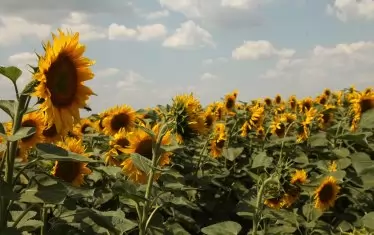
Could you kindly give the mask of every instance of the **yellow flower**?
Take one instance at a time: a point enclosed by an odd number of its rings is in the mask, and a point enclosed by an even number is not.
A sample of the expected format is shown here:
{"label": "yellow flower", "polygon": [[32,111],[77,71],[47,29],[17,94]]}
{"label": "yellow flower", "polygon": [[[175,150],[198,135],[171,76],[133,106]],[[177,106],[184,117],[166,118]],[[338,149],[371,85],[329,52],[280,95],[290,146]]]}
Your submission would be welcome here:
{"label": "yellow flower", "polygon": [[131,107],[127,105],[124,105],[120,106],[116,106],[109,109],[105,112],[109,115],[103,119],[102,124],[104,128],[104,131],[106,135],[112,135],[116,134],[119,130],[123,128],[127,131],[131,131],[133,128],[135,124],[136,114],[135,110]]}
{"label": "yellow flower", "polygon": [[327,97],[329,97],[331,94],[331,90],[327,88],[325,90],[324,88],[323,94]]}
{"label": "yellow flower", "polygon": [[267,96],[264,100],[264,102],[267,106],[271,106],[272,104],[272,99],[268,97]]}
{"label": "yellow flower", "polygon": [[290,184],[304,184],[307,180],[307,174],[305,170],[296,170],[294,174],[293,174],[290,182],[292,183]]}
{"label": "yellow flower", "polygon": [[82,55],[85,50],[85,46],[79,43],[79,33],[72,34],[63,32],[59,29],[59,35],[52,34],[53,39],[52,43],[48,42],[44,45],[45,51],[45,55],[39,58],[39,69],[33,76],[39,83],[33,95],[42,99],[45,101],[40,105],[40,109],[45,113],[46,117],[47,127],[51,127],[55,123],[57,132],[60,133],[64,130],[72,130],[74,122],[78,122],[80,118],[79,109],[85,107],[89,96],[94,94],[92,90],[84,85],[83,82],[92,79],[94,75],[89,67],[95,63]]}
{"label": "yellow flower", "polygon": [[24,127],[34,127],[36,132],[32,135],[28,137],[26,137],[20,140],[19,145],[20,148],[25,148],[34,147],[36,144],[44,141],[43,131],[44,129],[44,119],[43,115],[39,112],[33,112],[31,113],[25,114],[22,119],[21,126]]}
{"label": "yellow flower", "polygon": [[331,172],[335,172],[337,169],[337,165],[336,161],[331,161],[330,165],[328,166],[328,170]]}
{"label": "yellow flower", "polygon": [[247,137],[249,132],[251,129],[251,128],[248,122],[247,121],[242,125],[241,130],[241,136],[243,137]]}
{"label": "yellow flower", "polygon": [[310,110],[312,108],[313,104],[314,103],[312,98],[310,97],[308,97],[300,101],[299,102],[299,106],[300,112],[306,112]]}
{"label": "yellow flower", "polygon": [[281,138],[282,137],[284,137],[286,133],[286,125],[282,122],[281,117],[277,116],[275,116],[273,121],[272,121],[270,125],[271,131],[272,134],[276,135]]}
{"label": "yellow flower", "polygon": [[328,176],[320,185],[315,191],[315,195],[314,197],[315,203],[314,207],[319,209],[323,211],[329,209],[329,208],[334,206],[337,196],[340,190],[340,186],[337,183],[336,179],[332,176]]}
{"label": "yellow flower", "polygon": [[366,112],[366,111],[374,108],[374,92],[351,92],[349,100],[351,104],[351,108],[350,109],[353,116],[352,125],[351,130],[354,131],[357,129],[359,121],[360,121],[362,113]]}
{"label": "yellow flower", "polygon": [[[72,185],[77,187],[81,186],[84,182],[84,176],[92,173],[92,171],[87,167],[87,163],[85,163],[74,161],[56,161],[51,173],[54,176],[72,184]],[[58,146],[65,149],[65,150],[79,154],[79,155],[89,157],[85,152],[85,148],[82,143],[82,140],[71,138],[65,138],[64,141],[61,141],[56,144]]]}
{"label": "yellow flower", "polygon": [[215,121],[216,117],[213,112],[211,107],[208,107],[204,113],[205,127],[209,129],[212,127]]}
{"label": "yellow flower", "polygon": [[238,93],[238,91],[236,90],[231,93],[226,95],[225,96],[225,102],[224,100],[226,110],[231,111],[235,106],[236,101]]}
{"label": "yellow flower", "polygon": [[216,158],[221,156],[225,143],[226,139],[225,124],[223,123],[217,123],[215,126],[215,131],[214,129],[213,137],[211,141],[211,154],[213,158]]}
{"label": "yellow flower", "polygon": [[110,149],[106,154],[105,157],[105,163],[109,165],[113,165],[120,166],[121,162],[117,159],[116,160],[116,156],[120,155],[126,152],[126,148],[128,147],[130,143],[127,137],[128,132],[126,132],[126,130],[122,128],[121,130],[116,133],[110,141],[109,143]]}
{"label": "yellow flower", "polygon": [[297,143],[299,143],[303,142],[309,138],[310,133],[309,124],[302,123],[299,127],[297,131]]}
{"label": "yellow flower", "polygon": [[282,98],[278,93],[274,99],[274,104],[278,105],[281,104],[282,100]]}
{"label": "yellow flower", "polygon": [[[151,160],[152,158],[152,139],[143,129],[138,129],[133,132],[129,133],[127,137],[129,144],[126,148],[120,150],[124,152],[129,154],[134,153],[139,154]],[[144,185],[147,181],[147,176],[148,172],[144,172],[136,167],[136,166],[133,162],[131,156],[122,162],[121,166],[124,173],[133,181]],[[160,157],[158,162],[158,166],[162,167],[170,163],[170,156],[173,154],[170,152],[163,152]],[[170,145],[172,140],[170,131],[162,138],[161,145],[163,146]],[[159,129],[160,127],[158,123],[151,129],[156,135],[156,137],[159,133]],[[159,176],[159,174],[156,174],[155,181]]]}
{"label": "yellow flower", "polygon": [[264,204],[265,205],[270,208],[278,210],[282,208],[284,205],[284,201],[282,196],[278,196],[280,197],[265,199]]}
{"label": "yellow flower", "polygon": [[290,108],[292,111],[296,111],[297,106],[297,102],[298,102],[296,97],[297,96],[293,95],[289,97],[288,103],[290,107]]}
{"label": "yellow flower", "polygon": [[61,133],[58,133],[56,128],[55,124],[51,124],[53,125],[49,127],[48,126],[44,126],[44,128],[42,134],[44,137],[46,143],[55,143],[56,141],[60,141],[63,136]]}

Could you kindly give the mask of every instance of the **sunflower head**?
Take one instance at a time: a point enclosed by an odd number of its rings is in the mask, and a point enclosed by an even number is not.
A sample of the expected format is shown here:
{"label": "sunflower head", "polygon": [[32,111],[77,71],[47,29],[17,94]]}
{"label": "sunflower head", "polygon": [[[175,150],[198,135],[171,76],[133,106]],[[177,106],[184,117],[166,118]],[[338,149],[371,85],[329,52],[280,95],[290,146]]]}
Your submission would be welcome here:
{"label": "sunflower head", "polygon": [[231,93],[225,95],[225,97],[224,101],[226,110],[231,111],[234,107],[235,109],[236,98],[237,100],[238,90],[237,92],[236,90]]}
{"label": "sunflower head", "polygon": [[295,95],[293,95],[289,97],[288,103],[292,111],[295,111],[297,107],[297,99]]}
{"label": "sunflower head", "polygon": [[45,101],[39,106],[43,112],[45,112],[47,127],[50,127],[55,124],[57,132],[60,133],[65,130],[71,130],[74,123],[78,122],[80,118],[79,109],[84,108],[90,95],[94,94],[92,90],[82,83],[93,78],[93,74],[90,67],[94,62],[82,56],[86,47],[79,42],[79,33],[66,33],[59,30],[59,35],[52,34],[53,41],[44,44],[45,54],[39,57],[39,64],[37,72],[34,75],[34,79],[38,81],[38,84],[33,95]]}
{"label": "sunflower head", "polygon": [[214,126],[213,136],[211,142],[211,156],[215,158],[220,157],[222,153],[223,149],[225,145],[226,139],[226,135],[225,124],[223,123],[216,123],[215,128]]}
{"label": "sunflower head", "polygon": [[19,146],[22,150],[22,148],[27,148],[34,147],[36,144],[44,141],[43,131],[44,129],[44,117],[42,113],[38,112],[33,112],[31,113],[25,114],[22,119],[21,126],[24,127],[34,127],[35,129],[35,133],[30,136],[24,138],[19,142]]}
{"label": "sunflower head", "polygon": [[279,105],[282,101],[282,98],[278,93],[274,99],[274,104],[275,104]]}
{"label": "sunflower head", "polygon": [[272,104],[272,99],[268,97],[267,96],[264,100],[264,102],[267,106],[271,106]]}
{"label": "sunflower head", "polygon": [[282,208],[284,205],[284,201],[282,195],[281,196],[277,196],[279,197],[265,199],[264,204],[265,205],[270,208],[278,210]]}
{"label": "sunflower head", "polygon": [[328,98],[329,97],[323,94],[321,95],[316,98],[316,102],[322,105],[323,105],[327,104]]}
{"label": "sunflower head", "polygon": [[310,97],[308,97],[299,102],[299,107],[301,112],[306,112],[310,110],[312,108],[313,104],[314,103],[312,98]]}
{"label": "sunflower head", "polygon": [[[87,167],[87,163],[78,162],[74,161],[56,161],[51,173],[54,176],[72,184],[72,185],[77,187],[81,186],[84,182],[84,176],[92,173],[92,171]],[[68,151],[76,153],[80,155],[88,157],[88,154],[85,153],[86,149],[83,145],[82,141],[74,138],[65,138],[64,140],[57,143],[56,145]]]}
{"label": "sunflower head", "polygon": [[205,127],[208,129],[210,129],[213,125],[216,119],[216,115],[215,117],[214,113],[210,107],[208,107],[204,113]]}
{"label": "sunflower head", "polygon": [[304,184],[307,180],[307,174],[305,170],[297,170],[293,173],[290,183],[293,184]]}
{"label": "sunflower head", "polygon": [[131,131],[134,127],[135,124],[136,114],[135,110],[131,107],[127,105],[124,105],[120,106],[116,106],[109,109],[106,112],[108,115],[103,119],[102,124],[103,125],[105,134],[109,135],[113,135],[123,128],[127,131]]}
{"label": "sunflower head", "polygon": [[315,208],[317,208],[323,211],[329,209],[329,208],[334,206],[337,196],[340,190],[340,187],[337,183],[336,179],[332,176],[329,176],[324,179],[320,185],[315,191],[315,197],[314,195],[315,203]]}

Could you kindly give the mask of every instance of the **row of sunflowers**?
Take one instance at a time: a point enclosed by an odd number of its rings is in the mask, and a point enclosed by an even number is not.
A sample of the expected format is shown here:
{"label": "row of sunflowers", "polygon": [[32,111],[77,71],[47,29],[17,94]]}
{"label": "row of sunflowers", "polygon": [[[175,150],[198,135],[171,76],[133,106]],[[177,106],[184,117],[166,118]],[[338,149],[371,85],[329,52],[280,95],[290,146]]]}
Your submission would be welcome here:
{"label": "row of sunflowers", "polygon": [[[95,62],[83,56],[86,47],[79,42],[79,34],[60,31],[49,41],[43,44],[44,54],[38,56],[38,66],[33,68],[32,79],[22,92],[18,90],[16,82],[21,73],[17,67],[0,67],[0,73],[11,80],[15,88],[17,100],[0,100],[0,107],[12,120],[0,124],[0,192],[0,234],[217,234],[371,234],[374,230],[374,180],[374,144],[373,139],[374,117],[374,91],[371,87],[359,92],[354,87],[338,91],[325,90],[317,96],[300,99],[293,95],[285,99],[279,95],[242,102],[238,90],[227,94],[220,100],[203,107],[194,94],[182,94],[174,96],[170,104],[137,110],[126,104],[118,105],[85,118],[80,118],[80,109],[88,109],[86,102],[94,92],[83,83],[95,77],[90,68]],[[38,99],[31,107],[32,98]]]}

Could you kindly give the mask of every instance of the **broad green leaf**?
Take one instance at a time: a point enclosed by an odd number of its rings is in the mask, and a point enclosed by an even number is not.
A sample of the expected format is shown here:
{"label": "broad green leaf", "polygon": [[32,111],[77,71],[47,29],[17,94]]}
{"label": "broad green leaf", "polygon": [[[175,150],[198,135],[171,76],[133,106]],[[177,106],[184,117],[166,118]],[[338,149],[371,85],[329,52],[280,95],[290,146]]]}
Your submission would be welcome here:
{"label": "broad green leaf", "polygon": [[357,144],[364,146],[368,146],[368,142],[367,137],[371,136],[373,134],[366,132],[362,132],[364,133],[349,133],[336,137],[339,139],[344,140],[351,141]]}
{"label": "broad green leaf", "polygon": [[121,168],[114,166],[100,166],[94,169],[102,172],[109,176],[113,177],[117,177],[115,176],[122,171]]}
{"label": "broad green leaf", "polygon": [[16,107],[17,109],[18,102],[17,102],[13,100],[0,100],[0,109],[1,109],[6,113],[13,119],[14,118],[14,114],[16,111]]}
{"label": "broad green leaf", "polygon": [[233,161],[243,152],[244,148],[245,147],[238,147],[234,148],[224,148],[223,152],[223,156],[227,159],[231,161]]}
{"label": "broad green leaf", "polygon": [[359,175],[362,173],[365,168],[371,167],[373,166],[373,162],[368,154],[367,154],[363,152],[357,152],[352,154],[351,153],[350,159],[351,157],[353,167],[358,175]]}
{"label": "broad green leaf", "polygon": [[145,132],[155,141],[156,141],[156,135],[152,130],[141,125],[138,125],[136,126]]}
{"label": "broad green leaf", "polygon": [[179,223],[173,222],[175,223],[170,222],[168,223],[167,221],[166,226],[169,232],[174,235],[190,235],[190,233],[185,230]]}
{"label": "broad green leaf", "polygon": [[345,169],[350,166],[352,162],[350,158],[344,158],[337,160],[337,163],[338,169]]}
{"label": "broad green leaf", "polygon": [[226,221],[224,222],[223,222],[215,224],[205,227],[201,229],[201,232],[207,235],[238,235],[242,228],[241,225],[235,222],[231,221]]}
{"label": "broad green leaf", "polygon": [[277,220],[289,223],[293,225],[296,225],[297,223],[297,216],[293,213],[289,211],[283,210],[273,210],[267,209],[266,211],[267,213],[264,212],[264,217],[269,218],[277,219]]}
{"label": "broad green leaf", "polygon": [[266,234],[272,235],[276,235],[293,234],[297,229],[298,228],[288,225],[279,225],[281,226],[276,225],[272,225],[267,229]]}
{"label": "broad green leaf", "polygon": [[265,167],[269,167],[272,163],[273,158],[267,156],[266,152],[260,152],[256,154],[254,154],[252,155],[253,159],[252,168]]}
{"label": "broad green leaf", "polygon": [[38,85],[39,81],[37,80],[31,80],[24,88],[22,92],[23,95],[29,95],[34,92],[34,88]]}
{"label": "broad green leaf", "polygon": [[326,133],[321,132],[310,136],[310,138],[308,140],[310,144],[311,147],[319,147],[326,146],[328,143],[328,141],[326,137]]}
{"label": "broad green leaf", "polygon": [[66,150],[62,148],[52,144],[44,143],[38,143],[36,146],[37,151],[39,152],[39,156],[47,160],[60,161],[66,161],[85,162],[99,162],[97,161],[89,158]]}
{"label": "broad green leaf", "polygon": [[131,156],[132,162],[136,167],[142,171],[147,174],[150,172],[151,168],[151,160],[137,153],[132,153]]}
{"label": "broad green leaf", "polygon": [[374,109],[370,110],[369,110],[363,113],[360,119],[359,126],[360,128],[365,129],[373,129],[374,127]]}
{"label": "broad green leaf", "polygon": [[8,136],[7,140],[8,139],[10,141],[17,141],[31,136],[36,133],[34,132],[36,131],[35,127],[21,127],[14,135]]}
{"label": "broad green leaf", "polygon": [[346,172],[343,170],[339,170],[334,172],[329,172],[328,176],[329,175],[332,176],[338,180],[339,181],[343,181],[343,179],[346,175]]}
{"label": "broad green leaf", "polygon": [[350,155],[350,151],[346,148],[336,148],[332,150],[332,151],[336,157],[337,156],[339,158],[345,158],[349,156]]}
{"label": "broad green leaf", "polygon": [[293,161],[300,164],[308,164],[309,162],[309,160],[306,154],[305,153],[300,151],[297,157],[294,158]]}
{"label": "broad green leaf", "polygon": [[60,183],[55,183],[57,184],[45,186],[41,185],[32,187],[27,189],[22,193],[21,192],[20,202],[37,203],[61,204],[64,200],[67,194],[67,189]]}
{"label": "broad green leaf", "polygon": [[369,213],[363,216],[362,218],[362,222],[364,226],[370,229],[374,229],[374,212],[369,212]]}
{"label": "broad green leaf", "polygon": [[13,84],[16,84],[17,79],[22,75],[22,71],[18,68],[14,66],[4,67],[0,66],[0,74],[1,74],[11,80]]}
{"label": "broad green leaf", "polygon": [[319,210],[315,208],[314,208],[313,204],[305,204],[302,208],[303,215],[304,215],[306,219],[307,217],[307,221],[314,221],[318,219],[323,213]]}

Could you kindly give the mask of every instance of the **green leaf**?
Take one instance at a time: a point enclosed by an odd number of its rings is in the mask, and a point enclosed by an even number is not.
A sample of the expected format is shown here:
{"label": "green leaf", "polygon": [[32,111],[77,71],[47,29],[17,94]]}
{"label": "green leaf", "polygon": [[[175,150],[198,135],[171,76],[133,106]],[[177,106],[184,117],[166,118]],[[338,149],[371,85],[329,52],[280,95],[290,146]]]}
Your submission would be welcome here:
{"label": "green leaf", "polygon": [[85,162],[99,162],[97,161],[89,158],[66,150],[62,148],[52,144],[44,143],[38,143],[36,146],[37,151],[39,152],[39,156],[47,160],[60,161],[66,161]]}
{"label": "green leaf", "polygon": [[269,167],[272,163],[273,158],[267,156],[266,152],[260,152],[258,153],[253,155],[253,159],[252,168],[265,167]]}
{"label": "green leaf", "polygon": [[151,168],[151,160],[137,153],[132,153],[131,156],[132,161],[135,166],[142,171],[147,174],[150,172]]}
{"label": "green leaf", "polygon": [[343,181],[343,179],[346,175],[346,172],[343,170],[339,170],[334,172],[329,172],[328,176],[329,175],[332,176],[338,180],[339,181]]}
{"label": "green leaf", "polygon": [[141,125],[138,125],[136,126],[145,132],[155,141],[156,139],[156,135],[152,130]]}
{"label": "green leaf", "polygon": [[18,68],[14,66],[4,67],[0,66],[0,74],[1,74],[6,77],[10,79],[14,85],[15,84],[16,84],[17,79],[22,75],[22,71]]}
{"label": "green leaf", "polygon": [[13,100],[0,100],[0,109],[1,109],[6,113],[13,119],[14,118],[14,114],[16,110],[18,104],[19,103]]}
{"label": "green leaf", "polygon": [[23,235],[22,231],[19,230],[15,228],[11,227],[9,228],[5,228],[5,229],[1,231],[0,235]]}
{"label": "green leaf", "polygon": [[374,127],[374,108],[363,113],[360,119],[359,126],[360,128],[365,129],[373,129]]}
{"label": "green leaf", "polygon": [[58,204],[62,204],[66,197],[68,192],[67,188],[61,183],[47,176],[43,176],[44,178],[38,180],[38,182],[36,185],[26,189],[21,193],[20,201],[30,203],[39,203]]}
{"label": "green leaf", "polygon": [[328,143],[328,141],[326,137],[326,133],[321,132],[310,136],[310,138],[308,140],[310,144],[311,147],[319,147],[326,146]]}
{"label": "green leaf", "polygon": [[26,138],[32,136],[34,133],[35,135],[36,128],[34,127],[21,127],[21,128],[17,130],[17,132],[13,135],[12,136],[8,136],[8,141],[12,141],[12,142],[20,140],[24,138]]}
{"label": "green leaf", "polygon": [[308,221],[314,221],[318,219],[323,213],[319,210],[315,208],[314,208],[313,204],[305,204],[302,208],[303,215],[307,218]]}
{"label": "green leaf", "polygon": [[276,235],[274,234],[280,235],[289,234],[293,234],[297,229],[298,228],[288,225],[284,225],[276,226],[278,225],[275,225],[271,226],[267,229],[266,234],[271,234]]}
{"label": "green leaf", "polygon": [[351,154],[350,159],[351,157],[353,167],[358,175],[360,176],[360,175],[364,170],[366,168],[371,167],[373,166],[373,162],[368,154],[367,154],[363,152],[358,152]]}
{"label": "green leaf", "polygon": [[350,155],[350,151],[346,148],[336,148],[331,151],[336,155],[334,156],[337,156],[339,158],[345,158],[349,156]]}
{"label": "green leaf", "polygon": [[245,147],[239,147],[235,148],[224,148],[223,152],[223,156],[227,159],[231,161],[233,161],[243,152],[244,148]]}
{"label": "green leaf", "polygon": [[185,230],[179,223],[173,222],[175,223],[169,222],[167,222],[166,225],[167,229],[172,233],[170,234],[177,235],[190,235],[190,233]]}
{"label": "green leaf", "polygon": [[352,162],[350,158],[344,158],[337,160],[337,163],[338,169],[345,169],[350,166]]}
{"label": "green leaf", "polygon": [[369,212],[369,213],[363,216],[362,218],[362,222],[365,227],[370,229],[374,229],[374,212]]}
{"label": "green leaf", "polygon": [[241,225],[235,222],[231,221],[226,221],[224,222],[223,222],[215,224],[205,227],[201,229],[201,232],[207,235],[238,235],[242,228]]}
{"label": "green leaf", "polygon": [[116,166],[100,166],[94,169],[102,172],[109,176],[114,177],[116,177],[118,173],[119,173],[123,170],[122,169]]}
{"label": "green leaf", "polygon": [[364,146],[368,146],[368,142],[367,137],[371,136],[373,134],[368,132],[363,132],[361,133],[348,133],[337,137],[337,139],[345,140],[354,142],[355,143]]}

